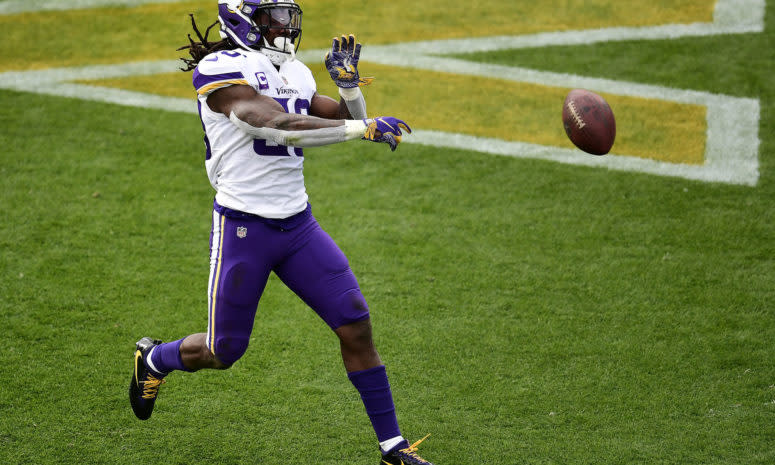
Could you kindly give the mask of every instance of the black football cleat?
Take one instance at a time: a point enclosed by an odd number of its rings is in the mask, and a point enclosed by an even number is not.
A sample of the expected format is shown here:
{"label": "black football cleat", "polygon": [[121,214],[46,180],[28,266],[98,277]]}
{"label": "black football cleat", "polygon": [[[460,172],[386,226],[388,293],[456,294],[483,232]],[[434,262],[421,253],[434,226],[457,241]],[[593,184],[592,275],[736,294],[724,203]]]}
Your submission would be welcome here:
{"label": "black football cleat", "polygon": [[136,343],[136,350],[134,356],[134,372],[129,387],[129,400],[134,413],[140,420],[146,420],[151,416],[160,385],[165,381],[153,375],[144,363],[145,357],[152,348],[162,343],[160,340],[154,340],[148,337],[145,337]]}
{"label": "black football cleat", "polygon": [[430,435],[426,435],[425,437],[403,449],[397,448],[382,456],[382,459],[379,465],[433,465],[432,463],[420,457],[417,453],[417,446],[426,439]]}

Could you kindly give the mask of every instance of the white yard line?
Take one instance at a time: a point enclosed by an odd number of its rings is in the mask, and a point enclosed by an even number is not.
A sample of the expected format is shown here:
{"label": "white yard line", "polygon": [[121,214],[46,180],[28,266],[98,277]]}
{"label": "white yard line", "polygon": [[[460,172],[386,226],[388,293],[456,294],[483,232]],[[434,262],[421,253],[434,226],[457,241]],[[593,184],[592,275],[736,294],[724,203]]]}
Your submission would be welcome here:
{"label": "white yard line", "polygon": [[[765,0],[718,0],[713,23],[679,24],[633,28],[615,28],[482,38],[429,41],[365,47],[362,61],[491,79],[492,78],[566,88],[584,88],[604,93],[699,105],[707,107],[707,134],[704,165],[688,165],[655,161],[621,154],[599,157],[584,154],[577,150],[484,138],[463,134],[418,129],[404,142],[461,149],[525,158],[541,159],[573,164],[680,177],[687,179],[755,186],[759,178],[759,138],[760,104],[758,99],[740,98],[703,92],[490,64],[483,64],[439,56],[444,54],[561,45],[573,45],[609,41],[665,39],[736,33],[756,33],[764,30]],[[181,62],[166,60],[112,65],[51,69],[39,71],[0,73],[0,88],[62,96],[164,110],[197,113],[194,99],[163,97],[151,94],[71,83],[77,79],[97,79],[156,74],[175,71]],[[327,50],[308,50],[298,55],[301,60],[310,63],[319,63]],[[67,4],[147,3],[151,1],[118,2],[109,0],[83,0]]]}
{"label": "white yard line", "polygon": [[516,36],[495,36],[482,38],[422,41],[382,47],[387,52],[399,54],[447,54],[480,52],[506,49],[537,48],[551,46],[583,45],[604,42],[632,40],[653,40],[741,33],[755,33],[764,31],[765,0],[719,0],[714,11],[714,21],[710,23],[674,24],[638,27],[620,27],[540,33]]}
{"label": "white yard line", "polygon": [[[712,181],[755,186],[759,179],[758,162],[760,106],[758,99],[740,98],[697,91],[556,73],[496,65],[473,65],[467,61],[440,57],[405,55],[384,55],[372,52],[365,60],[395,65],[399,65],[404,57],[402,66],[485,78],[495,78],[512,81],[568,88],[583,88],[599,92],[680,103],[702,105],[707,108],[707,132],[705,162],[702,166],[682,166],[671,163],[655,165],[648,161],[640,162],[622,162],[622,157],[606,156],[593,161],[577,152],[575,157],[560,157],[567,163],[607,166],[618,169],[629,169],[657,174],[669,174],[673,171],[675,176]],[[500,153],[504,147],[520,148],[512,156],[535,158],[533,150],[522,150],[525,146],[506,143],[496,144],[499,148],[494,153]],[[404,141],[411,142],[419,138],[413,135]],[[489,148],[482,147],[479,151],[492,152]],[[495,141],[487,141],[491,146]]]}
{"label": "white yard line", "polygon": [[137,6],[152,3],[178,3],[185,0],[6,0],[0,2],[0,14],[12,14],[39,11],[64,10],[83,9],[114,6]]}

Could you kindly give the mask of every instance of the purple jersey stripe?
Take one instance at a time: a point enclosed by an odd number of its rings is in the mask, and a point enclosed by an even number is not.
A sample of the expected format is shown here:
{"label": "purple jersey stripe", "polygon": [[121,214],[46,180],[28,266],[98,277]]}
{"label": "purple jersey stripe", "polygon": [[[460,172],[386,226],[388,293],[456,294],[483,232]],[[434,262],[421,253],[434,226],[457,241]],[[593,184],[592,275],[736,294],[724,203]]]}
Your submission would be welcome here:
{"label": "purple jersey stripe", "polygon": [[194,87],[197,91],[202,88],[213,83],[221,81],[240,80],[244,80],[245,78],[241,72],[235,72],[212,75],[201,74],[198,69],[195,69],[193,75],[193,83]]}

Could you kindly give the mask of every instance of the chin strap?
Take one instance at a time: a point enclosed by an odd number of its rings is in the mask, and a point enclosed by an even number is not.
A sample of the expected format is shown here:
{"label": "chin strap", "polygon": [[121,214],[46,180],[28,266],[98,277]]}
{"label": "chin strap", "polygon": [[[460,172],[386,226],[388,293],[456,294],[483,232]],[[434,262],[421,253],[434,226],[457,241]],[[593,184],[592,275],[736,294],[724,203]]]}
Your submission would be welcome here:
{"label": "chin strap", "polygon": [[266,55],[275,66],[279,66],[286,62],[295,60],[295,47],[293,43],[290,39],[281,36],[274,39],[274,44],[270,45],[265,37],[262,37],[264,46],[260,49],[263,54]]}

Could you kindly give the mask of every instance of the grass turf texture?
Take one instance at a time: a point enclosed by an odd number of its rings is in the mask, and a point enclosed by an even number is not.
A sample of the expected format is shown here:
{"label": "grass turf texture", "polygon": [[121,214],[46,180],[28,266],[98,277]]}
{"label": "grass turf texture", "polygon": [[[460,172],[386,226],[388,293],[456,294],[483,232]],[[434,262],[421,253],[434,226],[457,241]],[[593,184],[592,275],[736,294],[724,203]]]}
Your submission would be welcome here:
{"label": "grass turf texture", "polygon": [[[775,460],[775,389],[773,307],[775,299],[775,248],[773,84],[764,71],[772,67],[773,33],[605,45],[515,53],[489,60],[761,98],[761,180],[755,189],[405,145],[392,155],[385,147],[362,142],[306,151],[306,177],[316,217],[347,253],[372,308],[377,344],[389,368],[402,428],[412,439],[433,432],[421,451],[437,463],[528,463],[769,464]],[[0,225],[0,310],[5,338],[0,364],[0,460],[12,463],[129,463],[159,459],[160,450],[168,463],[375,463],[374,437],[356,393],[344,376],[333,334],[294,296],[274,279],[265,294],[248,354],[229,371],[173,375],[162,389],[156,413],[148,423],[135,420],[126,399],[133,341],[146,334],[169,339],[204,329],[211,191],[202,166],[201,126],[194,116],[1,91],[0,100],[4,221]],[[608,64],[603,74],[586,70],[589,59]],[[769,6],[767,30],[775,19]],[[622,58],[639,54],[638,63]]]}

